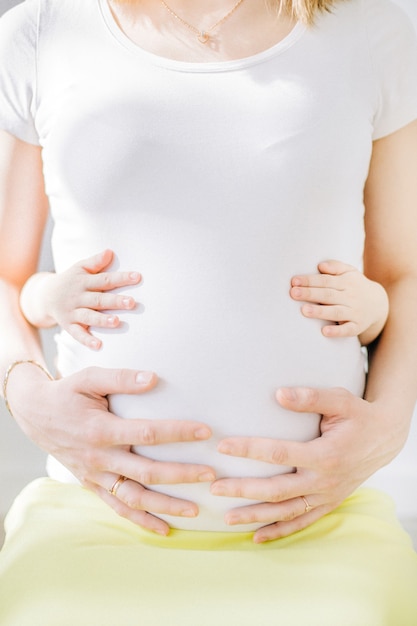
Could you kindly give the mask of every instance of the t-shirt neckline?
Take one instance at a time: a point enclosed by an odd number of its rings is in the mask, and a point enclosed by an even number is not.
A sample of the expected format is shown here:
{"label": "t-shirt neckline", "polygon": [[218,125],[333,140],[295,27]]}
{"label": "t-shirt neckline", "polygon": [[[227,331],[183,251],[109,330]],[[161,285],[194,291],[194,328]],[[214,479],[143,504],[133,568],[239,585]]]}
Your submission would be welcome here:
{"label": "t-shirt neckline", "polygon": [[232,60],[209,62],[195,62],[181,61],[158,55],[142,48],[131,40],[122,30],[116,22],[109,6],[108,0],[98,0],[99,5],[103,19],[108,29],[115,39],[126,49],[138,56],[148,60],[150,63],[174,70],[187,72],[219,72],[230,71],[247,67],[260,63],[284,52],[298,41],[306,30],[306,26],[298,21],[287,36],[271,47],[265,50],[250,56]]}

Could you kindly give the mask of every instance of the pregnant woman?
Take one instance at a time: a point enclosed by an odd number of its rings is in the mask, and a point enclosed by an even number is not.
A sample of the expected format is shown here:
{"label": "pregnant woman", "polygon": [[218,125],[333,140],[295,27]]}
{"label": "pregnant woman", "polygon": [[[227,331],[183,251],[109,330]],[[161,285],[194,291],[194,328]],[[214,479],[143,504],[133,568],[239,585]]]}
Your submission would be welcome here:
{"label": "pregnant woman", "polygon": [[[356,487],[397,454],[405,440],[416,395],[417,337],[416,181],[417,153],[417,50],[412,29],[401,12],[386,0],[342,0],[335,2],[186,1],[28,0],[0,20],[1,227],[0,242],[2,365],[5,397],[11,412],[27,435],[49,453],[48,476],[29,485],[16,501],[7,519],[7,538],[0,560],[0,616],[6,625],[48,624],[254,624],[373,626],[416,623],[417,558],[385,495]],[[140,304],[119,314],[121,325],[93,330],[103,347],[93,352],[64,331],[57,336],[57,380],[50,380],[34,328],[26,321],[20,307],[20,290],[35,270],[49,205],[53,222],[52,247],[57,273],[103,249],[115,250],[109,271],[140,271],[143,281],[120,290]],[[293,274],[313,273],[321,260],[337,258],[359,268],[388,291],[391,313],[371,359],[366,388],[364,355],[358,337],[330,338],[320,332],[321,321],[304,318],[288,292]]]}

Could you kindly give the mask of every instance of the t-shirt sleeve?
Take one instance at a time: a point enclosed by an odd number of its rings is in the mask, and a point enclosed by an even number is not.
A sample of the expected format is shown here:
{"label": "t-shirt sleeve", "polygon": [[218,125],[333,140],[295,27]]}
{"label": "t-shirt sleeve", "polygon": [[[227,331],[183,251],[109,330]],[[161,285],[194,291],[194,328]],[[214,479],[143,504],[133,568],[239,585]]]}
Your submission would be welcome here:
{"label": "t-shirt sleeve", "polygon": [[371,64],[376,90],[376,109],[374,117],[374,126],[373,139],[377,139],[396,131],[417,118],[417,35],[410,20],[400,8],[389,0],[363,0],[365,12],[365,22],[370,52]]}
{"label": "t-shirt sleeve", "polygon": [[39,145],[39,140],[35,125],[36,71],[37,30],[38,12],[38,0],[27,0],[5,13],[0,19],[0,128],[29,143]]}

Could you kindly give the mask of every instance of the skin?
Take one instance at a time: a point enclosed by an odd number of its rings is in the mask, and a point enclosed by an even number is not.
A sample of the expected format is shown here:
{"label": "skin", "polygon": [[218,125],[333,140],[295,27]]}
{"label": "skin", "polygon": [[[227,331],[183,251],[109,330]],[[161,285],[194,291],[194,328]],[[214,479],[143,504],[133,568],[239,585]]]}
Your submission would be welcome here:
{"label": "skin", "polygon": [[[245,0],[230,17],[225,20],[219,27],[210,32],[210,41],[203,45],[197,39],[197,35],[167,12],[162,3],[151,0],[143,0],[139,3],[132,0],[110,0],[109,4],[114,16],[120,27],[131,40],[142,48],[159,55],[182,61],[201,62],[238,59],[258,53],[272,46],[289,34],[295,24],[294,19],[281,13],[278,19],[277,12],[268,8],[267,3],[257,0]],[[174,0],[167,3],[175,12],[189,23],[202,30],[208,30],[234,6],[234,1],[225,3],[224,0],[202,0],[192,3],[187,0]]]}
{"label": "skin", "polygon": [[292,277],[290,295],[295,300],[304,302],[301,309],[303,316],[338,323],[322,326],[322,332],[325,336],[333,338],[353,336],[359,336],[362,345],[367,345],[377,338],[384,326],[388,315],[389,305],[387,293],[381,284],[369,279],[354,267],[335,260],[318,263],[319,274],[304,275]]}
{"label": "skin", "polygon": [[[291,411],[323,413],[320,438],[306,443],[242,437],[221,441],[218,449],[225,454],[265,460],[273,465],[295,465],[297,472],[263,479],[217,479],[211,486],[213,494],[253,498],[260,503],[228,512],[227,522],[234,525],[257,519],[264,526],[254,534],[254,542],[267,541],[302,529],[329,512],[369,476],[396,456],[406,440],[416,395],[417,347],[417,213],[415,209],[417,198],[417,122],[375,143],[365,194],[366,214],[365,276],[386,288],[392,310],[377,345],[373,349],[365,399],[356,398],[345,390],[280,389],[276,400]],[[205,466],[152,462],[151,453],[145,458],[131,454],[130,445],[137,444],[152,446],[163,442],[204,440],[210,437],[210,428],[198,422],[121,420],[109,412],[106,396],[112,393],[145,393],[157,384],[156,373],[91,368],[52,383],[38,367],[27,364],[13,368],[8,384],[8,399],[18,425],[39,446],[52,454],[121,515],[160,534],[168,534],[168,525],[157,517],[158,513],[191,516],[198,513],[195,504],[148,491],[143,485],[159,484],[171,478],[172,482],[213,481],[213,471]],[[37,333],[24,317],[19,306],[21,288],[36,270],[47,211],[39,149],[0,133],[0,313],[0,369],[3,374],[9,363],[18,359],[43,359]],[[242,38],[227,38],[231,21],[225,23],[215,47],[203,46],[191,38],[188,51],[182,53],[189,60],[227,59],[252,54],[261,45],[262,32],[248,20],[256,16],[256,25],[267,25],[267,16],[248,1],[246,10],[236,14],[235,28],[241,27]],[[176,59],[186,36],[171,29],[172,39],[166,44]],[[144,31],[161,54],[169,52],[150,22]],[[115,498],[107,492],[121,473],[130,478],[121,485]],[[127,33],[135,15],[117,15]],[[163,21],[162,12],[146,1],[152,18]],[[314,509],[306,513],[303,495]],[[129,32],[133,39],[140,32],[138,28]],[[249,33],[261,33],[249,39]],[[270,28],[266,43],[272,38]]]}
{"label": "skin", "polygon": [[30,277],[23,287],[20,297],[20,307],[27,320],[37,328],[47,328],[57,324],[76,340],[94,350],[98,350],[102,344],[101,340],[93,336],[89,330],[91,326],[103,328],[116,328],[121,324],[118,316],[107,311],[124,310],[133,310],[136,306],[135,299],[127,295],[108,292],[123,287],[137,285],[141,280],[141,275],[137,272],[105,272],[106,268],[112,263],[114,254],[110,249],[81,261],[61,273],[41,272]]}

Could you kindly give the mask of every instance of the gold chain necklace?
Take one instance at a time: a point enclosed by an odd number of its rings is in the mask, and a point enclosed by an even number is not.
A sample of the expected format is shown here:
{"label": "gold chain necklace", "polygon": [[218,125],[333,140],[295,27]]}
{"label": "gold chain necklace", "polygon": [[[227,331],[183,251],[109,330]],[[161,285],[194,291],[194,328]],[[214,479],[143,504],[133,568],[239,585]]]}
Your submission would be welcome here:
{"label": "gold chain necklace", "polygon": [[244,0],[238,0],[229,12],[209,28],[206,30],[201,30],[189,23],[181,17],[174,12],[167,4],[164,0],[160,0],[161,3],[165,8],[174,18],[180,22],[190,30],[197,35],[197,38],[200,43],[205,44],[210,40],[210,32],[220,25],[228,18],[233,14],[243,1]]}

